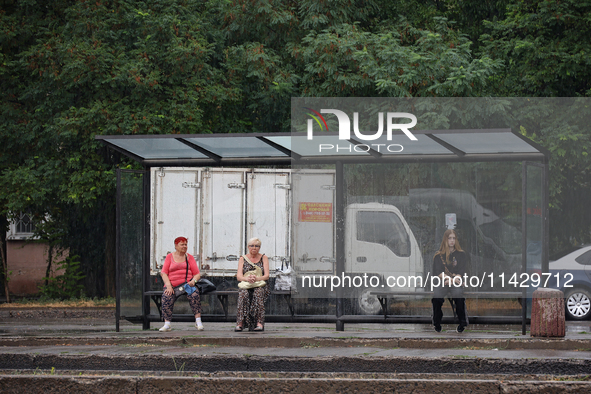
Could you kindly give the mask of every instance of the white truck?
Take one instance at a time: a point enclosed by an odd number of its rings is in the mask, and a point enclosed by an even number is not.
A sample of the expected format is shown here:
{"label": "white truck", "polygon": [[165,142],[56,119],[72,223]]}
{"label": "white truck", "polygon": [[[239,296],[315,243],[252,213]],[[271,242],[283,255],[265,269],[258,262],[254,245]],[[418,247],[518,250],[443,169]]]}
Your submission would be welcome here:
{"label": "white truck", "polygon": [[[323,276],[337,275],[335,252],[335,176],[334,170],[312,170],[241,168],[171,168],[152,168],[151,207],[151,275],[158,275],[166,255],[174,249],[173,239],[182,235],[189,239],[189,253],[195,256],[201,270],[207,273],[208,278],[229,278],[235,276],[239,257],[246,252],[246,242],[252,237],[258,237],[262,243],[261,252],[268,256],[272,278],[277,269],[288,264],[295,270],[298,278],[308,275]],[[404,276],[423,275],[423,261],[418,244],[408,224],[396,206],[376,203],[349,204],[345,210],[345,253],[344,274],[352,277],[366,274],[382,277],[378,290],[384,291],[386,276]],[[357,311],[373,315],[381,310],[376,298],[369,295],[371,288],[347,289],[345,296],[354,300]],[[312,293],[300,288],[292,297],[310,297]],[[406,286],[395,290],[421,291],[418,287]],[[326,292],[318,292],[319,296],[327,297]]]}

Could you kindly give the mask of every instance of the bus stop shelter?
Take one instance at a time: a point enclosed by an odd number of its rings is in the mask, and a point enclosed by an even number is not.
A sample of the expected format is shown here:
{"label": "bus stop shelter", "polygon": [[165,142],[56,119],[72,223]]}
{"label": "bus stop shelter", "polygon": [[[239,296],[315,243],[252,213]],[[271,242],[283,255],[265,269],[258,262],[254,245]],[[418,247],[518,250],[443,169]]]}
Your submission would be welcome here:
{"label": "bus stop shelter", "polygon": [[[390,151],[377,149],[354,138],[343,141],[334,133],[317,134],[325,144],[336,144],[340,149],[323,152],[311,149],[305,134],[281,133],[161,135],[127,135],[95,136],[102,143],[139,163],[144,170],[117,170],[117,330],[122,316],[131,321],[143,323],[145,329],[160,317],[150,314],[150,297],[145,293],[155,288],[150,259],[151,222],[150,199],[153,168],[174,167],[275,167],[296,169],[330,167],[335,173],[334,214],[335,274],[343,273],[345,256],[345,206],[354,201],[392,200],[408,206],[407,213],[414,218],[416,232],[421,232],[421,226],[430,227],[444,215],[446,195],[463,187],[463,182],[481,185],[483,177],[494,177],[500,184],[510,176],[519,180],[502,193],[511,196],[521,212],[512,213],[511,237],[519,237],[515,256],[521,261],[517,275],[535,272],[548,272],[548,152],[520,134],[506,128],[500,129],[413,130],[417,140],[413,145],[406,144],[403,150]],[[330,316],[295,315],[286,317],[290,321],[309,321],[335,322],[337,330],[342,330],[347,322],[428,322],[431,318],[412,316],[354,316],[345,314],[343,289],[338,289],[333,295],[336,305],[335,314]],[[453,199],[473,205],[472,211],[490,217],[492,211],[485,206],[494,204],[478,193],[485,193],[481,186],[469,192],[453,192]],[[476,214],[470,213],[472,223],[465,224],[476,229],[474,237],[487,240],[486,246],[492,250],[504,242],[506,223],[491,237],[481,231],[500,223],[476,223]],[[392,179],[399,176],[405,183],[403,190],[390,193],[384,190],[384,179]],[[425,273],[430,266],[429,248],[441,239],[442,230],[440,224],[424,253]],[[521,322],[525,334],[527,302],[522,302],[522,314],[519,318],[491,320],[503,322]],[[466,173],[465,180],[441,179],[458,171]],[[439,206],[436,220],[425,214],[431,206]],[[522,300],[531,297],[531,289],[518,288],[513,289],[522,293]],[[360,192],[354,185],[373,177],[373,183],[364,185]],[[477,259],[482,241],[475,240],[474,254]],[[430,177],[428,188],[416,179]],[[487,316],[472,322],[488,322]],[[503,253],[501,246],[496,253]]]}

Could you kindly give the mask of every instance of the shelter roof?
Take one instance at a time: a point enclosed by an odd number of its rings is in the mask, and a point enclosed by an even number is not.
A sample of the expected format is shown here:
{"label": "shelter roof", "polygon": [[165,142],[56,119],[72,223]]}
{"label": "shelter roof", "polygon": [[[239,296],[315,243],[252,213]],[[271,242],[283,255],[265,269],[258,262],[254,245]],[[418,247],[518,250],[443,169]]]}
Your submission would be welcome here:
{"label": "shelter roof", "polygon": [[543,161],[548,160],[548,152],[526,138],[508,129],[471,129],[467,130],[412,130],[417,141],[412,141],[404,134],[394,135],[387,141],[385,136],[371,141],[362,141],[356,137],[340,141],[338,134],[317,134],[309,141],[305,133],[256,133],[234,134],[203,134],[127,135],[95,136],[101,142],[148,167],[171,166],[226,166],[249,165],[279,165],[345,162],[405,162],[520,161],[524,160]]}

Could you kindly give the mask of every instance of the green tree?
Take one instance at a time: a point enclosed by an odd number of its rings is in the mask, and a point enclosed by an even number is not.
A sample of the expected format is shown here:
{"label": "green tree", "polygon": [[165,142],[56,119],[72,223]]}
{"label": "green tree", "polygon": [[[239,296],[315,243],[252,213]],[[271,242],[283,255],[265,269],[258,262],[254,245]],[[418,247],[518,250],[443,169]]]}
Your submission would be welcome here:
{"label": "green tree", "polygon": [[[569,249],[574,245],[579,245],[591,242],[591,208],[587,202],[591,193],[591,134],[588,129],[591,119],[591,107],[587,98],[570,98],[539,101],[539,104],[527,106],[530,111],[524,112],[519,124],[522,133],[546,148],[550,153],[550,220],[551,254]],[[536,103],[535,98],[529,101]]]}
{"label": "green tree", "polygon": [[[289,131],[290,98],[301,96],[376,97],[589,96],[591,91],[589,68],[590,5],[572,0],[558,2],[514,0],[483,1],[287,0],[161,0],[154,2],[132,0],[80,1],[0,0],[0,226],[13,213],[28,210],[39,220],[51,217],[62,246],[79,257],[88,295],[112,294],[114,239],[114,168],[134,164],[93,140],[96,134],[223,133]],[[588,193],[588,138],[584,130],[545,127],[532,118],[523,121],[525,133],[551,150],[553,217],[563,217],[579,197]],[[580,241],[586,239],[584,220],[579,220],[575,230],[560,229]]]}
{"label": "green tree", "polygon": [[591,12],[591,4],[574,0],[567,0],[558,2],[537,0],[533,1],[518,0],[508,4],[506,18],[496,21],[485,21],[486,33],[481,38],[482,50],[491,57],[505,61],[505,69],[494,78],[495,94],[511,96],[562,97],[591,96]]}
{"label": "green tree", "polygon": [[461,96],[475,96],[485,93],[487,80],[503,63],[486,57],[475,59],[469,48],[470,44],[465,37],[450,29],[445,18],[438,18],[435,32],[412,27],[403,19],[395,28],[379,29],[377,33],[362,31],[357,24],[345,24],[318,33],[311,33],[302,40],[302,46],[296,54],[301,54],[301,60],[304,64],[305,72],[302,78],[302,94],[312,96],[347,96],[370,97],[375,96],[398,97]]}
{"label": "green tree", "polygon": [[[504,66],[498,74],[490,79],[493,94],[499,96],[532,97],[591,97],[591,3],[571,0],[557,2],[545,1],[519,1],[509,2],[505,19],[485,22],[486,33],[481,36],[481,50],[493,58],[503,61]],[[585,118],[590,110],[584,103],[574,105],[570,100],[567,104],[550,109],[542,105],[523,114],[522,123],[523,133],[549,150],[551,154],[550,167],[550,214],[551,252],[567,249],[570,245],[591,242],[591,210],[585,202],[591,193],[590,172],[591,160],[589,156],[591,141]],[[551,119],[547,117],[548,112],[554,114]]]}
{"label": "green tree", "polygon": [[[223,70],[208,64],[214,49],[201,32],[205,25],[200,18],[204,3],[199,1],[165,1],[154,3],[131,1],[90,2],[57,1],[49,3],[32,0],[20,2],[3,1],[0,25],[7,34],[1,36],[2,56],[2,88],[0,141],[3,150],[2,159],[0,210],[4,215],[27,210],[39,219],[49,217],[58,223],[64,234],[63,245],[79,256],[84,270],[95,274],[87,275],[86,284],[90,295],[112,295],[114,288],[114,259],[105,257],[105,243],[110,254],[114,253],[114,168],[120,161],[119,155],[93,140],[96,134],[152,133],[187,133],[210,132],[213,128],[203,114],[215,114],[215,107],[232,99],[232,88],[225,87]],[[102,228],[101,235],[96,232],[97,225]],[[111,263],[105,267],[105,258]],[[101,276],[107,283],[100,283]]]}

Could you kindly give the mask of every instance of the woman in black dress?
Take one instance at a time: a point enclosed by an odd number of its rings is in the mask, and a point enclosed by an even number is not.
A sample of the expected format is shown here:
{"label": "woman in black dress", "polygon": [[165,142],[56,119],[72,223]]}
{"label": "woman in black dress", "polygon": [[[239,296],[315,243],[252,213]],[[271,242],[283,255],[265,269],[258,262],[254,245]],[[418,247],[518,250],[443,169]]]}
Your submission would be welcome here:
{"label": "woman in black dress", "polygon": [[433,259],[433,276],[437,276],[441,279],[440,286],[434,287],[432,300],[433,310],[433,324],[436,331],[441,333],[442,307],[444,301],[444,297],[449,294],[454,302],[457,316],[459,324],[456,330],[459,333],[463,332],[468,323],[464,294],[464,287],[465,285],[463,276],[467,273],[468,265],[469,264],[467,254],[462,250],[454,230],[448,228],[445,232],[439,249]]}
{"label": "woman in black dress", "polygon": [[[235,331],[242,331],[245,327],[256,331],[264,331],[265,309],[265,303],[270,293],[268,284],[261,287],[257,287],[249,289],[240,289],[239,292],[237,308],[237,323]],[[240,258],[237,273],[237,280],[240,282],[247,282],[254,283],[260,281],[268,281],[269,277],[269,263],[268,259],[265,255],[260,253],[261,241],[257,238],[253,238],[248,241],[248,253]],[[262,270],[262,275],[258,276],[254,275],[245,276],[246,272],[253,271],[255,265]]]}

